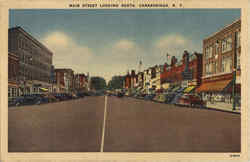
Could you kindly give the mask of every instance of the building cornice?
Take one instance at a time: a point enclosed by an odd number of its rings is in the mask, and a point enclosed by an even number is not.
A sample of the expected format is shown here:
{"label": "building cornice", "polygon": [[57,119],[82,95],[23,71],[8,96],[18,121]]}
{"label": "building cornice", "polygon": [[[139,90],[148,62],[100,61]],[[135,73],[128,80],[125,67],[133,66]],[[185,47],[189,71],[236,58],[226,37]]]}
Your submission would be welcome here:
{"label": "building cornice", "polygon": [[52,51],[51,51],[44,45],[35,38],[32,36],[21,27],[19,25],[18,27],[10,28],[9,31],[13,30],[17,30],[23,34],[31,40],[36,44],[43,49],[45,49],[49,54],[53,55]]}
{"label": "building cornice", "polygon": [[241,19],[238,19],[236,20],[230,24],[225,26],[221,29],[214,33],[204,39],[203,40],[203,41],[207,41],[211,39],[213,39],[213,37],[217,36],[215,35],[220,35],[221,32],[225,32],[225,31],[229,30],[230,27],[234,25],[239,24],[241,23]]}

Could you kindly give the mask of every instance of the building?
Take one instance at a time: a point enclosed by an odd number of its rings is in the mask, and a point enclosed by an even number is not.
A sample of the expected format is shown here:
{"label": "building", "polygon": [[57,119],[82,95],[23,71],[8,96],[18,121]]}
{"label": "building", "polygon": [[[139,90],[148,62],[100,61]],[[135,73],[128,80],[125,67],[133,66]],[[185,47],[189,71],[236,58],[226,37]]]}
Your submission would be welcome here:
{"label": "building", "polygon": [[79,91],[87,91],[88,89],[88,76],[87,76],[83,73],[79,74],[75,74],[74,77],[74,90]]}
{"label": "building", "polygon": [[74,91],[74,73],[72,69],[66,69],[62,68],[64,69],[55,69],[56,77],[56,87],[58,88],[57,91],[59,93],[70,93]]}
{"label": "building", "polygon": [[143,84],[144,80],[144,73],[143,72],[139,72],[138,75],[138,85],[140,88],[140,90],[143,89],[143,86],[144,82]]}
{"label": "building", "polygon": [[[238,98],[237,102],[239,106],[240,99],[239,101],[241,89],[241,72],[240,61],[241,45],[240,40],[241,24],[241,20],[238,20],[225,27],[219,31],[204,39],[203,42],[203,50],[204,54],[203,61],[203,67],[202,84],[197,90],[197,92],[202,94],[203,98],[209,101],[214,102],[214,101],[227,103],[230,104],[232,103],[234,97],[232,91],[233,93],[233,87],[235,87],[236,97]],[[234,84],[235,77],[233,76],[236,72],[236,79]]]}
{"label": "building", "polygon": [[178,61],[176,57],[174,55],[171,59],[171,64],[169,67],[166,63],[164,66],[164,69],[160,76],[161,80],[162,87],[165,89],[166,88],[175,88],[173,87],[179,88],[183,88],[189,89],[185,91],[188,93],[192,91],[201,84],[202,70],[202,54],[196,53],[190,54],[186,51],[184,51],[182,58],[182,60]]}
{"label": "building", "polygon": [[19,58],[18,56],[14,54],[9,52],[8,55],[8,97],[10,101],[11,99],[16,97],[19,96],[20,93],[19,92],[18,78],[19,68]]}
{"label": "building", "polygon": [[13,53],[19,57],[19,70],[18,77],[20,81],[20,88],[22,93],[38,93],[42,91],[47,91],[51,86],[50,82],[51,72],[52,61],[53,53],[46,47],[27,32],[23,28],[19,27],[15,27],[8,30],[8,44],[9,44],[8,48],[9,52]]}
{"label": "building", "polygon": [[143,92],[147,94],[149,93],[149,89],[150,83],[151,75],[149,71],[149,69],[145,69],[147,70],[144,70],[144,75],[143,73],[144,78],[143,83],[144,83],[143,88]]}

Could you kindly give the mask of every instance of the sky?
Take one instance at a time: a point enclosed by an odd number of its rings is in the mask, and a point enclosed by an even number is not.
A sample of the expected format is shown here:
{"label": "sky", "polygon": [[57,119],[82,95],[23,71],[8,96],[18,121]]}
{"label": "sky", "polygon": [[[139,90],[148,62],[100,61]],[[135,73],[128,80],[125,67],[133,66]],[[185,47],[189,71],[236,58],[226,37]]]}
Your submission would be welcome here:
{"label": "sky", "polygon": [[142,62],[141,70],[155,65],[159,65],[168,62],[166,54],[174,55],[180,60],[184,50],[188,50],[192,54],[194,51],[202,53],[202,43],[203,39],[209,36],[240,18],[241,14],[240,9],[171,9],[129,10],[107,9],[90,10],[84,9],[65,9],[41,9],[37,10],[25,9],[11,9],[9,12],[9,27],[21,26],[26,31],[43,44],[53,52],[53,65],[57,68],[72,68],[75,73],[85,73],[89,72],[90,76],[99,76],[103,77],[108,81],[115,75],[125,75],[128,70],[134,69],[138,72],[140,59]]}

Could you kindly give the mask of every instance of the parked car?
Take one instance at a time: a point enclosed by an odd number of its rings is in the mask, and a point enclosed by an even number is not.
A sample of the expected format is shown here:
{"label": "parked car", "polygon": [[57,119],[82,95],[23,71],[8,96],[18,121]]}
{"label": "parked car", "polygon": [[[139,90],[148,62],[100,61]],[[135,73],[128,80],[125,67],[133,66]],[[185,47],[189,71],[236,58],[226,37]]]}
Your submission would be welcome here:
{"label": "parked car", "polygon": [[65,97],[64,93],[54,93],[56,94],[52,94],[58,99],[56,100],[62,101],[66,100],[66,95]]}
{"label": "parked car", "polygon": [[159,102],[166,103],[170,103],[174,97],[176,95],[173,93],[163,93],[159,94],[153,99]]}
{"label": "parked car", "polygon": [[176,104],[180,101],[179,100],[183,94],[182,91],[181,93],[177,93],[174,97],[170,103],[172,104]]}
{"label": "parked car", "polygon": [[47,98],[48,102],[56,102],[60,100],[58,99],[52,94],[45,94],[44,97]]}
{"label": "parked car", "polygon": [[206,106],[206,102],[202,100],[200,96],[192,94],[185,94],[181,96],[179,100],[178,104],[183,105],[184,105],[192,107],[204,107]]}
{"label": "parked car", "polygon": [[144,96],[144,99],[147,100],[153,100],[153,99],[155,96],[155,94],[148,94]]}
{"label": "parked car", "polygon": [[122,92],[118,92],[117,95],[117,97],[123,97],[124,95],[124,93]]}
{"label": "parked car", "polygon": [[23,95],[19,97],[18,97],[13,101],[13,105],[17,106],[26,105],[32,105],[34,104],[39,105],[43,103],[48,103],[48,98],[47,98],[42,94],[26,94],[28,95]]}
{"label": "parked car", "polygon": [[85,96],[85,92],[78,92],[77,94],[76,92],[76,96],[79,98],[83,98]]}

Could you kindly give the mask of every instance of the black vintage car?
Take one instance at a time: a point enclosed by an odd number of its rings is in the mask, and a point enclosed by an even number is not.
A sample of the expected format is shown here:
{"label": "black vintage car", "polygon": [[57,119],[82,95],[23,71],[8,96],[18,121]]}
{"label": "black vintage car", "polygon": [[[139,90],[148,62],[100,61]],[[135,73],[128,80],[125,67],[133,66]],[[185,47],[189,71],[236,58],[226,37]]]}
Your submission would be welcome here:
{"label": "black vintage car", "polygon": [[13,105],[17,106],[24,105],[30,105],[34,104],[38,105],[43,103],[47,103],[49,102],[47,97],[44,96],[46,95],[40,94],[25,94],[27,95],[23,95],[19,97],[18,97],[13,101]]}

